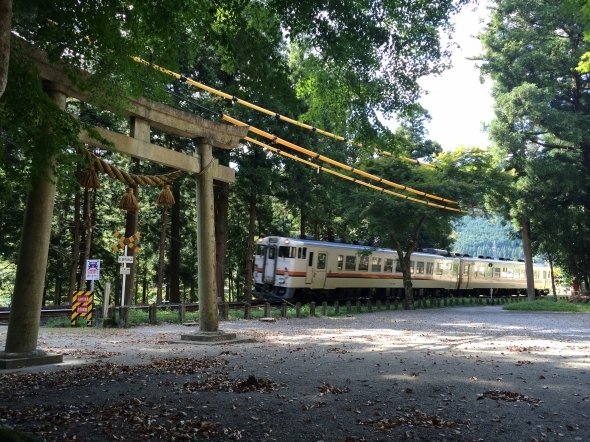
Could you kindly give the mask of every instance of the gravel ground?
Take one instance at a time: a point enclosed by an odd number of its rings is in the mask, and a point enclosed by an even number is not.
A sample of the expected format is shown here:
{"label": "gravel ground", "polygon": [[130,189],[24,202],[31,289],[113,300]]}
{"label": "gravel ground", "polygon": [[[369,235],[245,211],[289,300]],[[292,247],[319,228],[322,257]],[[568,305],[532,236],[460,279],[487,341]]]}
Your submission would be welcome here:
{"label": "gravel ground", "polygon": [[[30,434],[37,440],[162,440],[331,441],[430,440],[445,441],[590,441],[590,314],[508,312],[492,306],[407,311],[384,311],[344,317],[278,320],[274,322],[246,321],[221,322],[220,329],[255,338],[255,343],[207,346],[178,341],[181,335],[197,331],[182,325],[164,325],[126,329],[41,329],[38,348],[64,354],[64,364],[0,372],[0,425]],[[7,326],[0,326],[0,345],[4,345]]]}

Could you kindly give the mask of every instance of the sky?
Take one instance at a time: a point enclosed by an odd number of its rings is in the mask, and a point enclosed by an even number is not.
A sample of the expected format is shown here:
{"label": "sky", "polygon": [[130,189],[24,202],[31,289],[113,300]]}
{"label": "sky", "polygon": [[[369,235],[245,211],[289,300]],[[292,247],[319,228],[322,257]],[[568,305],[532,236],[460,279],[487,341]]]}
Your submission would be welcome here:
{"label": "sky", "polygon": [[440,143],[444,150],[452,150],[461,145],[470,146],[485,147],[489,146],[489,139],[482,129],[482,123],[489,123],[493,117],[493,101],[491,97],[491,80],[487,79],[483,85],[480,81],[480,73],[475,62],[467,59],[481,53],[481,45],[475,36],[482,30],[489,13],[485,0],[480,6],[468,5],[455,17],[455,32],[452,38],[461,46],[454,50],[451,60],[453,67],[438,76],[428,76],[419,83],[428,93],[419,101],[430,113],[432,120],[427,126],[428,138]]}

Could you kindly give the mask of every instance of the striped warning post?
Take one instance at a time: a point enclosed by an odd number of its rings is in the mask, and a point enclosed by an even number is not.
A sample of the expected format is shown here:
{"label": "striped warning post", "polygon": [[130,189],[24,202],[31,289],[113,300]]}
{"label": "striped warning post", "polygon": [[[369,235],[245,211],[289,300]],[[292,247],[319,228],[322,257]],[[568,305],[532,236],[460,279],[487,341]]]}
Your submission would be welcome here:
{"label": "striped warning post", "polygon": [[71,326],[73,327],[77,326],[77,320],[80,316],[80,318],[85,318],[87,323],[88,327],[92,326],[93,312],[93,291],[78,291],[73,293],[72,299],[72,303]]}

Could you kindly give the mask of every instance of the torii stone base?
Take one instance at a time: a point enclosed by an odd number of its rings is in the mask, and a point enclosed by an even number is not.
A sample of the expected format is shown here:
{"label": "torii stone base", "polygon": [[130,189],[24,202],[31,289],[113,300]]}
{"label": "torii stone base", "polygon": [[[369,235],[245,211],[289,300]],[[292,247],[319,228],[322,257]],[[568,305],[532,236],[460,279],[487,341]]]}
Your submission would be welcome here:
{"label": "torii stone base", "polygon": [[181,341],[175,343],[189,343],[199,345],[216,345],[227,344],[248,343],[255,342],[255,339],[250,337],[239,337],[235,333],[219,331],[199,331],[193,334],[181,335]]}
{"label": "torii stone base", "polygon": [[0,352],[0,369],[11,369],[61,363],[63,362],[63,355],[50,353],[40,350],[34,350],[34,351],[22,353],[16,353]]}

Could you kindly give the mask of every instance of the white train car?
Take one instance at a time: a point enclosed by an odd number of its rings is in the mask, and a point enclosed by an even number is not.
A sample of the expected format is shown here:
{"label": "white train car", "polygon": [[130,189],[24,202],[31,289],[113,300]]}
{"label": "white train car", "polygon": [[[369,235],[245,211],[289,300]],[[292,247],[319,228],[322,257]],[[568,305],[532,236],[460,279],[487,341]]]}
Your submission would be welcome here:
{"label": "white train car", "polygon": [[[311,297],[321,294],[328,297],[339,298],[362,294],[367,296],[376,294],[383,297],[398,293],[403,289],[403,280],[397,252],[391,249],[371,247],[367,246],[272,236],[259,239],[256,249],[254,277],[256,292],[269,299],[289,299]],[[527,287],[524,277],[524,263],[510,261],[486,260],[444,255],[437,253],[416,252],[412,254],[411,267],[413,287],[428,294],[458,291],[464,294],[489,294],[491,289],[513,294]],[[548,289],[548,271],[545,267],[534,270],[538,273],[538,290]]]}

